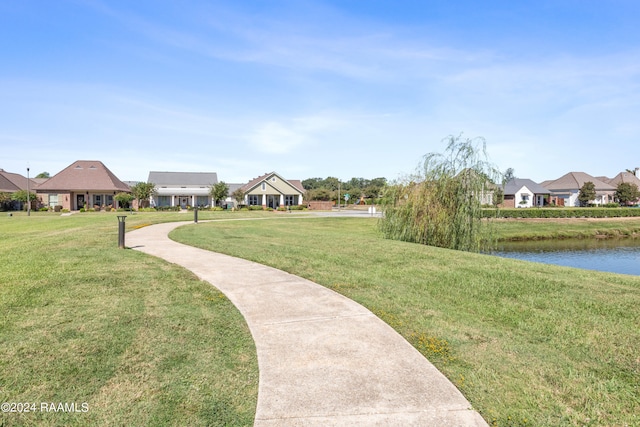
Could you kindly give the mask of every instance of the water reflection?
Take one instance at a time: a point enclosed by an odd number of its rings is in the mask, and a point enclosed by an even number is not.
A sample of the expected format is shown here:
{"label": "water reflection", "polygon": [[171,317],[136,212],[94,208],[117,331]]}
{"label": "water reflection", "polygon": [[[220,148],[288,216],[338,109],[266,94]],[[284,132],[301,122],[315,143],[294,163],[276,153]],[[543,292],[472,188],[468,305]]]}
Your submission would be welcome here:
{"label": "water reflection", "polygon": [[640,275],[640,238],[627,238],[625,239],[572,239],[514,242],[503,242],[490,254],[499,256],[558,265],[587,269],[635,275]]}

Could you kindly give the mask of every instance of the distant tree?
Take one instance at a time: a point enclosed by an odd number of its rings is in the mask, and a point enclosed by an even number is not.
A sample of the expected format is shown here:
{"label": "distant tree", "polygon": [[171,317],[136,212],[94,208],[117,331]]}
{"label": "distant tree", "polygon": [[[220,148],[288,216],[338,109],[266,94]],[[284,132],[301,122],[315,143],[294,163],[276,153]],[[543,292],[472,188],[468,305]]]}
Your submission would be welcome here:
{"label": "distant tree", "polygon": [[508,182],[514,179],[516,179],[515,172],[513,168],[509,168],[507,169],[506,169],[503,175],[503,184]]}
{"label": "distant tree", "polygon": [[319,189],[308,190],[305,195],[305,200],[310,200],[327,201],[332,200],[332,196],[333,192],[325,188],[317,188]]}
{"label": "distant tree", "polygon": [[322,187],[330,190],[334,191],[338,190],[341,185],[341,181],[337,178],[333,177],[327,177],[324,181]]}
{"label": "distant tree", "polygon": [[244,201],[245,192],[241,189],[243,188],[237,188],[231,195],[231,196],[238,204],[242,204]]}
{"label": "distant tree", "polygon": [[498,185],[495,191],[494,190],[493,199],[493,205],[496,207],[504,202],[504,193],[503,189],[499,186]]}
{"label": "distant tree", "polygon": [[134,199],[134,196],[130,193],[122,192],[115,194],[114,199],[118,202],[118,206],[122,208],[129,208],[131,203]]}
{"label": "distant tree", "polygon": [[323,179],[321,178],[308,178],[310,179],[306,179],[301,182],[305,190],[310,190],[314,189],[319,188],[323,185]]}
{"label": "distant tree", "polygon": [[31,202],[31,207],[33,210],[33,202],[37,200],[37,196],[36,193],[32,192],[27,193],[27,190],[19,190],[19,191],[12,193],[11,198],[12,200],[20,202],[24,204],[24,209],[26,210],[27,205],[27,201],[30,200]]}
{"label": "distant tree", "polygon": [[10,202],[12,201],[11,193],[5,192],[0,192],[0,211],[8,210],[10,206]]}
{"label": "distant tree", "polygon": [[150,203],[150,198],[157,193],[156,192],[155,184],[151,183],[140,182],[131,187],[131,192],[134,198],[138,200],[138,207],[141,208],[149,207]]}
{"label": "distant tree", "polygon": [[616,200],[622,205],[627,205],[632,204],[636,202],[640,199],[640,191],[637,185],[632,183],[622,182],[618,184],[615,194]]}
{"label": "distant tree", "polygon": [[43,172],[42,172],[35,176],[37,177],[34,178],[50,178],[50,176],[49,172],[45,172],[47,171]]}
{"label": "distant tree", "polygon": [[591,201],[595,200],[596,196],[596,192],[594,183],[590,181],[586,181],[580,189],[578,199],[580,202],[581,206],[588,206]]}
{"label": "distant tree", "polygon": [[221,181],[211,186],[210,194],[213,199],[214,205],[217,207],[218,201],[222,201],[228,197],[229,193],[229,188],[224,181]]}

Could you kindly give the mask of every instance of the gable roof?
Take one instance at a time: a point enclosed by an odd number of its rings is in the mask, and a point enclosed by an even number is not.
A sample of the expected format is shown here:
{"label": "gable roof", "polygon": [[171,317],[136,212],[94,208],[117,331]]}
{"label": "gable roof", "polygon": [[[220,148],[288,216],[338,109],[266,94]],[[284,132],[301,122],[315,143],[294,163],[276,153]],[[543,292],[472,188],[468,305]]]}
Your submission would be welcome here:
{"label": "gable roof", "polygon": [[529,179],[522,179],[514,178],[506,183],[504,186],[504,194],[509,195],[516,194],[521,188],[525,186],[531,191],[535,194],[549,194],[549,190],[541,185],[536,183]]}
{"label": "gable roof", "polygon": [[49,179],[37,187],[37,192],[64,191],[121,191],[126,192],[131,191],[129,187],[121,181],[100,161],[78,160]]}
{"label": "gable roof", "polygon": [[174,186],[210,186],[218,183],[217,173],[213,172],[173,172],[151,171],[148,178],[148,182],[156,185],[157,186],[165,186],[169,185]]}
{"label": "gable roof", "polygon": [[0,192],[15,192],[21,190],[27,190],[27,181],[29,181],[29,186],[30,190],[34,190],[39,184],[32,179],[28,179],[20,174],[7,172],[0,168]]}
{"label": "gable roof", "polygon": [[555,180],[549,182],[545,181],[544,187],[551,191],[572,190],[579,190],[587,182],[591,182],[594,184],[596,191],[615,191],[615,187],[583,172],[570,172]]}
{"label": "gable roof", "polygon": [[256,178],[250,181],[241,188],[245,193],[250,191],[256,187],[262,182],[267,180],[273,176],[277,176],[282,181],[287,183],[294,189],[303,195],[306,192],[300,180],[287,180],[285,179],[275,172],[270,172]]}

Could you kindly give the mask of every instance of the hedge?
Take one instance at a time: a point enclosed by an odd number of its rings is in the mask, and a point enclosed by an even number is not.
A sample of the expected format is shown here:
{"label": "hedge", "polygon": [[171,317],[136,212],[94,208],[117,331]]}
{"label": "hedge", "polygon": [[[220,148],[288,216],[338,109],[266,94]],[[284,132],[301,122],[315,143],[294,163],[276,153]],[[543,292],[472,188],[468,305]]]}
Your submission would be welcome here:
{"label": "hedge", "polygon": [[527,208],[505,209],[483,209],[483,217],[488,218],[603,218],[626,217],[640,217],[640,208],[552,208],[548,209],[544,208]]}

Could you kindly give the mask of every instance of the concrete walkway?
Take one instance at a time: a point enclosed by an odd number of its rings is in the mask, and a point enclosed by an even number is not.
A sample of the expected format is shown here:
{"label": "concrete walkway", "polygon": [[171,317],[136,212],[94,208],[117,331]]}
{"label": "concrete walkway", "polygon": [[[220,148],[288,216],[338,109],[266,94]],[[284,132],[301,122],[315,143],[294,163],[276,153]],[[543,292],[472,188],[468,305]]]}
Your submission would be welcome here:
{"label": "concrete walkway", "polygon": [[175,227],[193,222],[155,224],[126,234],[126,246],[185,267],[223,292],[244,316],[255,341],[259,367],[259,387],[255,426],[336,426],[351,425],[374,426],[488,426],[456,388],[429,362],[403,338],[385,323],[359,304],[315,283],[273,268],[236,258],[187,246],[170,240],[167,236]]}

